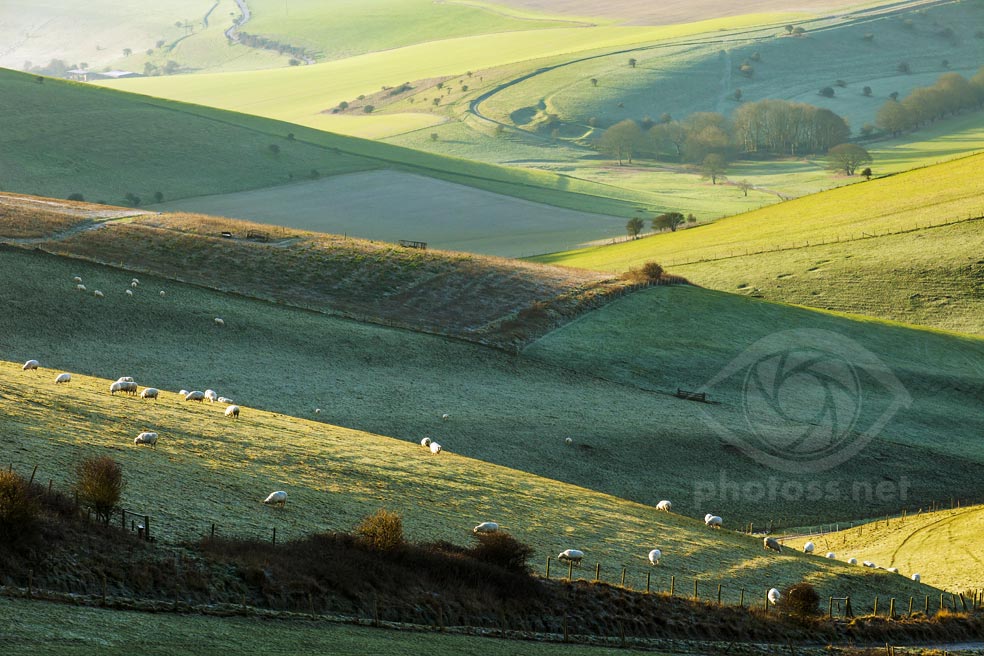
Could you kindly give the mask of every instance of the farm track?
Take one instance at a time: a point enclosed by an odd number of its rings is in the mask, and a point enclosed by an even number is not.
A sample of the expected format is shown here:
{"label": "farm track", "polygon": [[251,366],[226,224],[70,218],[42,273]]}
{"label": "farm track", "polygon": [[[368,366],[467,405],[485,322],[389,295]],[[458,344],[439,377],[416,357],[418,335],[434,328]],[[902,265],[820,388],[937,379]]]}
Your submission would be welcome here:
{"label": "farm track", "polygon": [[[707,38],[682,41],[670,40],[654,44],[619,49],[598,54],[581,57],[556,64],[542,67],[502,83],[471,100],[466,112],[482,120],[514,130],[537,136],[532,132],[492,118],[482,112],[480,107],[483,103],[504,90],[538,76],[572,65],[617,55],[651,51],[682,46],[703,46],[715,44],[753,42],[774,38],[774,32],[769,31],[769,25],[729,33],[728,38]],[[801,25],[840,21],[832,25],[823,25],[811,31],[823,31],[861,24],[887,16],[919,8],[925,8],[952,3],[956,0],[903,0],[892,4],[841,14],[833,14],[803,21]]]}
{"label": "farm track", "polygon": [[[947,534],[947,543],[953,543],[952,526],[958,520],[965,519],[968,514],[975,514],[979,510],[971,508],[920,527],[908,535],[898,546],[893,552],[891,558],[890,565],[894,565],[899,552],[915,539],[925,540],[931,538],[929,534],[921,535],[928,531],[938,530],[945,527]],[[984,567],[984,562],[971,551],[966,552],[976,564]]]}

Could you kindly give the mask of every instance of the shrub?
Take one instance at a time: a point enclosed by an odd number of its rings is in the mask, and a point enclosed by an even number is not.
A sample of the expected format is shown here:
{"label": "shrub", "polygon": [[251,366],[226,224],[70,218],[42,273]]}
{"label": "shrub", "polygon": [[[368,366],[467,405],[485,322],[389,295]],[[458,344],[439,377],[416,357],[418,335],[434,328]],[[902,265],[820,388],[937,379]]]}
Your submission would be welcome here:
{"label": "shrub", "polygon": [[863,96],[870,97],[872,94],[872,90],[870,86],[864,86],[862,92]]}
{"label": "shrub", "polygon": [[8,471],[0,471],[0,544],[13,544],[35,533],[39,512],[37,504],[31,496],[28,484],[21,476],[16,473]]}
{"label": "shrub", "polygon": [[399,514],[385,509],[379,509],[374,513],[365,517],[358,526],[355,532],[365,544],[373,550],[382,551],[391,551],[405,546],[405,540],[403,532],[402,519]]}
{"label": "shrub", "polygon": [[801,582],[791,586],[784,591],[780,603],[782,608],[792,615],[803,617],[811,617],[817,615],[820,611],[819,607],[820,597],[814,587],[810,583]]}
{"label": "shrub", "polygon": [[366,113],[371,113],[375,110],[373,105],[368,105],[364,106],[363,111]]}
{"label": "shrub", "polygon": [[648,261],[641,266],[641,271],[645,279],[652,282],[656,282],[662,277],[664,270],[661,264],[654,261]]}
{"label": "shrub", "polygon": [[83,459],[76,467],[76,489],[80,502],[91,507],[101,519],[108,523],[110,515],[118,503],[125,485],[121,465],[108,456]]}
{"label": "shrub", "polygon": [[154,194],[154,198],[157,203],[159,203],[163,202],[164,198],[164,196],[163,192],[159,191],[155,191]]}
{"label": "shrub", "polygon": [[897,71],[901,73],[907,74],[911,73],[911,68],[908,62],[902,61],[897,66]]}
{"label": "shrub", "polygon": [[834,89],[830,86],[825,86],[820,89],[818,93],[824,97],[830,98],[834,97],[835,93]]}
{"label": "shrub", "polygon": [[275,155],[279,154],[280,150],[280,149],[279,145],[275,144],[269,144],[268,149],[271,153]]}
{"label": "shrub", "polygon": [[131,192],[126,192],[125,197],[126,201],[133,207],[138,207],[141,203],[141,198],[135,194]]}
{"label": "shrub", "polygon": [[494,565],[511,572],[521,574],[529,574],[530,570],[528,563],[529,558],[533,555],[533,548],[519,541],[507,533],[503,532],[481,533],[474,536],[478,543],[466,553],[476,560]]}
{"label": "shrub", "polygon": [[338,103],[338,107],[339,109],[344,110],[348,108],[350,104],[346,101],[342,101]]}

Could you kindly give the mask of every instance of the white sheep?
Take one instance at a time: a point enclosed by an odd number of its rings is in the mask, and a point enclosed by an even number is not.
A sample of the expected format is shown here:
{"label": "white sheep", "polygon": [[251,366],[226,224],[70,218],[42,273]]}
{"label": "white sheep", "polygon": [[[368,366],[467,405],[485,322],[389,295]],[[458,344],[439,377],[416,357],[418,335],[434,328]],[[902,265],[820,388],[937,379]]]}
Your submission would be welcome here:
{"label": "white sheep", "polygon": [[662,555],[661,549],[652,549],[648,555],[649,562],[654,566],[659,564],[659,561]]}
{"label": "white sheep", "polygon": [[210,402],[213,403],[217,401],[218,397],[217,393],[214,390],[208,389],[204,391],[204,398]]}
{"label": "white sheep", "polygon": [[779,590],[775,588],[771,588],[767,594],[768,601],[773,605],[777,605],[777,604],[781,598],[781,594]]}
{"label": "white sheep", "polygon": [[565,444],[569,446],[573,444],[573,440],[571,437],[567,437],[566,439],[565,437]]}
{"label": "white sheep", "polygon": [[180,395],[184,397],[185,396],[189,393],[189,391],[184,389],[182,389],[177,393]]}
{"label": "white sheep", "polygon": [[111,394],[113,395],[117,392],[121,392],[136,396],[137,390],[137,384],[129,381],[117,381],[111,384],[110,389]]}
{"label": "white sheep", "polygon": [[322,409],[320,408],[315,408],[314,411],[315,414],[320,414],[322,411]]}
{"label": "white sheep", "polygon": [[865,567],[872,568],[876,568],[877,566],[876,564],[871,561],[863,561],[863,566]]}
{"label": "white sheep", "polygon": [[493,533],[498,531],[499,527],[498,523],[489,521],[480,523],[473,528],[473,533],[477,534],[484,533]]}
{"label": "white sheep", "polygon": [[93,295],[94,297],[99,298],[104,298],[104,294],[100,290],[96,289],[98,290],[94,290]]}
{"label": "white sheep", "polygon": [[851,565],[857,565],[858,563],[857,559],[852,557],[848,559],[847,563]]}
{"label": "white sheep", "polygon": [[894,567],[891,567],[887,568],[887,570],[888,572],[898,574],[899,572],[898,568]]}
{"label": "white sheep", "polygon": [[125,376],[118,378],[116,382],[134,382],[134,378],[129,376]]}
{"label": "white sheep", "polygon": [[284,491],[274,491],[263,502],[264,504],[271,505],[276,505],[281,507],[285,506],[287,499],[287,493]]}
{"label": "white sheep", "polygon": [[432,454],[439,454],[442,450],[442,446],[438,443],[432,441],[429,446],[430,450]]}
{"label": "white sheep", "polygon": [[911,576],[911,580],[918,583],[921,581],[921,577],[920,573],[915,573]]}
{"label": "white sheep", "polygon": [[443,421],[447,421],[450,419],[450,415],[448,413],[444,413],[443,415],[442,413],[442,419]]}
{"label": "white sheep", "polygon": [[834,559],[836,558],[836,554],[833,552],[829,552],[826,554],[826,558],[829,559]]}
{"label": "white sheep", "polygon": [[723,526],[723,521],[721,517],[710,514],[707,514],[704,519],[706,526],[719,529]]}
{"label": "white sheep", "polygon": [[86,286],[83,284],[77,284],[76,286],[76,290],[82,292],[86,292],[87,290]]}
{"label": "white sheep", "polygon": [[131,298],[133,295],[133,294],[132,290],[128,289],[125,290],[126,295],[130,296]]}
{"label": "white sheep", "polygon": [[240,413],[240,407],[237,405],[229,405],[224,412],[224,415],[228,417],[238,418]]}
{"label": "white sheep", "polygon": [[214,322],[217,326],[222,327],[225,325],[224,319],[217,317],[215,319],[214,317]]}
{"label": "white sheep", "polygon": [[83,281],[81,277],[76,275],[76,276],[73,277],[73,282],[78,283],[82,283]]}
{"label": "white sheep", "polygon": [[159,296],[163,298],[164,297],[166,296],[166,292],[163,290],[162,289],[159,293]]}
{"label": "white sheep", "polygon": [[37,371],[40,365],[38,361],[34,359],[30,359],[23,364],[22,370],[26,371],[29,370]]}
{"label": "white sheep", "polygon": [[430,446],[432,442],[431,438],[427,437],[424,437],[420,442],[421,446],[428,447]]}
{"label": "white sheep", "polygon": [[562,562],[569,562],[579,567],[584,555],[583,551],[575,549],[566,549],[558,555],[558,560]]}
{"label": "white sheep", "polygon": [[157,399],[159,395],[159,390],[156,388],[146,388],[140,393],[140,397],[146,399]]}
{"label": "white sheep", "polygon": [[156,445],[158,438],[158,432],[141,432],[134,440],[134,445],[148,445],[156,449]]}
{"label": "white sheep", "polygon": [[139,284],[139,282],[138,281],[134,279],[131,283],[131,288],[137,288]]}
{"label": "white sheep", "polygon": [[66,383],[71,381],[71,375],[68,373],[62,373],[58,374],[54,382],[56,383]]}
{"label": "white sheep", "polygon": [[199,391],[190,391],[185,396],[185,401],[195,401],[202,402],[205,398],[204,392]]}
{"label": "white sheep", "polygon": [[232,400],[226,397],[221,396],[217,398],[217,402],[223,404],[232,404],[233,402]]}
{"label": "white sheep", "polygon": [[804,544],[804,553],[810,554],[814,553],[815,549],[815,544],[811,541],[809,541]]}
{"label": "white sheep", "polygon": [[661,500],[656,506],[656,510],[667,512],[672,512],[672,503],[668,500]]}
{"label": "white sheep", "polygon": [[782,548],[780,542],[775,538],[766,536],[763,540],[763,549],[770,549],[775,551],[781,554]]}

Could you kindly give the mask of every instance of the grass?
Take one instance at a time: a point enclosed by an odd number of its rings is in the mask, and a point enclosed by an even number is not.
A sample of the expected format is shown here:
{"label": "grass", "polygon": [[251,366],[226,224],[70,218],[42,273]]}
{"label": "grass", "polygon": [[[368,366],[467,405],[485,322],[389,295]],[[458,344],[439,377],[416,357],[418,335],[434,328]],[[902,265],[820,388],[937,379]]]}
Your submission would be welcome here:
{"label": "grass", "polygon": [[535,261],[607,271],[622,271],[652,259],[671,264],[718,258],[796,245],[909,229],[917,226],[976,216],[983,210],[980,200],[984,185],[976,172],[984,160],[984,155],[975,155],[946,163],[859,184],[855,184],[753,211],[704,226],[617,245],[578,250],[530,258]]}
{"label": "grass", "polygon": [[3,631],[4,651],[12,656],[34,654],[40,649],[53,656],[98,653],[124,655],[134,653],[169,655],[177,653],[222,654],[239,651],[254,654],[283,654],[285,648],[338,655],[385,654],[452,654],[466,656],[506,656],[521,653],[537,656],[601,656],[624,653],[623,649],[512,641],[455,635],[367,628],[316,620],[273,620],[262,618],[223,618],[161,613],[124,612],[44,602],[0,598],[0,613],[8,619]]}
{"label": "grass", "polygon": [[799,550],[807,539],[812,539],[820,550],[836,552],[842,561],[854,556],[860,562],[869,560],[882,567],[897,567],[904,576],[919,572],[923,582],[955,593],[984,588],[984,571],[981,567],[978,544],[984,531],[984,508],[980,505],[934,512],[911,509],[905,518],[895,517],[824,535],[786,541]]}
{"label": "grass", "polygon": [[[393,168],[465,184],[498,193],[587,212],[625,216],[633,212],[636,206],[618,190],[549,173],[519,170],[421,153],[384,144],[339,136],[257,117],[126,94],[97,87],[48,79],[40,85],[33,76],[0,70],[0,108],[5,114],[1,161],[9,173],[5,187],[10,191],[62,197],[81,192],[86,199],[122,204],[126,193],[138,194],[145,204],[152,201],[155,191],[162,192],[165,200],[235,192],[309,179],[312,169],[325,176],[382,168]],[[142,144],[140,158],[133,158],[134,143]]]}
{"label": "grass", "polygon": [[[745,345],[784,326],[842,331],[887,360],[916,400],[916,410],[900,412],[887,433],[844,467],[823,473],[822,480],[837,480],[848,491],[856,480],[873,486],[887,474],[898,483],[904,474],[913,503],[981,489],[975,468],[982,458],[976,437],[981,428],[972,397],[982,345],[978,340],[832,316],[691,288],[661,288],[627,297],[546,337],[519,357],[440,337],[353,322],[183,285],[143,272],[134,298],[123,295],[133,273],[16,249],[0,253],[0,263],[8,277],[0,298],[9,311],[0,316],[0,348],[14,360],[40,359],[43,365],[113,379],[125,374],[166,390],[211,388],[245,405],[387,435],[415,444],[425,435],[437,439],[451,452],[648,504],[669,498],[683,515],[723,514],[729,525],[820,522],[898,510],[898,498],[826,498],[805,504],[801,498],[773,499],[726,492],[711,499],[696,485],[716,484],[722,474],[741,483],[776,480],[777,472],[729,450],[698,405],[673,398],[664,392],[700,386],[741,352]],[[713,418],[741,429],[747,422],[740,403],[741,385],[732,382],[713,394],[726,403],[709,407]],[[102,300],[74,291],[73,275],[107,294]],[[188,266],[204,271],[219,264],[206,254],[187,257]],[[302,279],[283,279],[272,289],[277,295],[305,284]],[[693,453],[722,457],[721,469],[705,467]],[[676,346],[661,345],[657,335],[676,335]],[[480,511],[499,513],[494,494]],[[303,384],[278,385],[278,372]],[[795,396],[807,405],[813,398],[808,388]],[[875,389],[871,409],[886,398]],[[216,315],[226,320],[224,330],[213,325]],[[595,333],[585,340],[578,332],[590,327]],[[652,317],[667,317],[655,330]],[[576,517],[587,509],[577,501]]]}
{"label": "grass", "polygon": [[673,268],[675,272],[704,287],[752,295],[776,301],[888,319],[966,333],[984,334],[984,308],[980,291],[984,234],[980,220],[910,233],[715,261]]}

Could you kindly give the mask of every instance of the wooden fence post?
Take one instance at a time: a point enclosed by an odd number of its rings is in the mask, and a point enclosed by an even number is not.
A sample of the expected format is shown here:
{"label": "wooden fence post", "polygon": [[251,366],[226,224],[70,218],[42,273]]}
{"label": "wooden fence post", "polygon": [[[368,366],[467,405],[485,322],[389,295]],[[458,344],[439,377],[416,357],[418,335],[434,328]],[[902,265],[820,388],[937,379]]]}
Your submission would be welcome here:
{"label": "wooden fence post", "polygon": [[845,598],[845,617],[854,617],[853,609],[851,603],[849,596]]}
{"label": "wooden fence post", "polygon": [[144,536],[146,541],[150,541],[150,519],[149,515],[144,515]]}
{"label": "wooden fence post", "polygon": [[214,539],[215,535],[216,527],[215,522],[211,523],[211,528],[210,535],[211,539]]}
{"label": "wooden fence post", "polygon": [[648,594],[650,593],[651,585],[651,571],[647,571],[646,592]]}
{"label": "wooden fence post", "polygon": [[670,596],[674,596],[675,592],[675,576],[671,576]]}
{"label": "wooden fence post", "polygon": [[624,588],[625,586],[626,572],[626,568],[624,565],[621,573],[620,586]]}
{"label": "wooden fence post", "polygon": [[600,579],[600,562],[596,564],[596,569],[594,581],[599,583]]}
{"label": "wooden fence post", "polygon": [[573,568],[573,560],[569,561],[569,565],[568,582],[572,582]]}
{"label": "wooden fence post", "polygon": [[718,584],[717,597],[717,605],[720,606],[722,601],[722,584]]}
{"label": "wooden fence post", "polygon": [[546,563],[546,568],[545,577],[548,581],[550,578],[550,569],[551,557],[549,556],[548,555]]}
{"label": "wooden fence post", "polygon": [[874,599],[874,602],[873,615],[877,616],[878,612],[878,596],[876,595]]}
{"label": "wooden fence post", "polygon": [[828,600],[828,619],[832,618],[833,598],[831,595]]}
{"label": "wooden fence post", "polygon": [[893,620],[896,619],[895,610],[895,598],[891,598],[890,601],[889,614],[889,618]]}
{"label": "wooden fence post", "polygon": [[925,607],[924,612],[928,617],[930,610],[930,604],[929,597],[927,594],[925,597]]}
{"label": "wooden fence post", "polygon": [[276,527],[273,527],[272,539],[272,543],[275,544],[276,544]]}
{"label": "wooden fence post", "polygon": [[739,607],[743,608],[744,600],[744,596],[745,592],[744,588],[741,588],[740,593]]}
{"label": "wooden fence post", "polygon": [[910,595],[907,617],[911,617],[913,612],[913,606],[914,598]]}
{"label": "wooden fence post", "polygon": [[693,598],[695,601],[699,599],[698,592],[698,582],[696,578],[694,580],[694,589]]}

